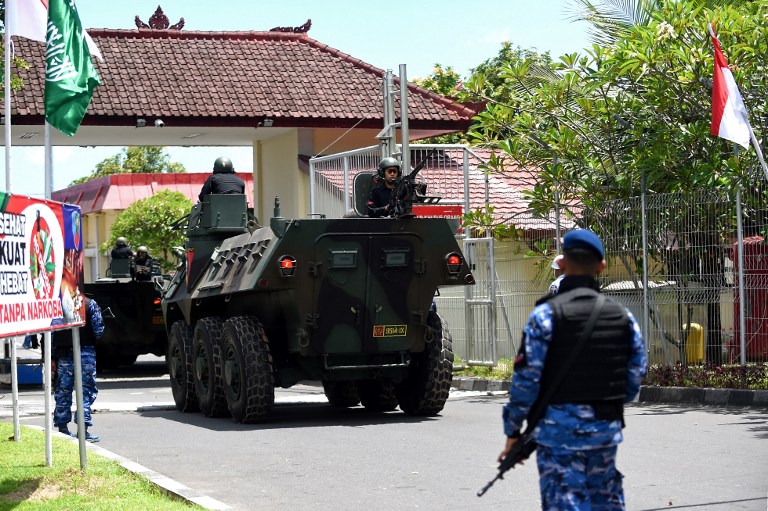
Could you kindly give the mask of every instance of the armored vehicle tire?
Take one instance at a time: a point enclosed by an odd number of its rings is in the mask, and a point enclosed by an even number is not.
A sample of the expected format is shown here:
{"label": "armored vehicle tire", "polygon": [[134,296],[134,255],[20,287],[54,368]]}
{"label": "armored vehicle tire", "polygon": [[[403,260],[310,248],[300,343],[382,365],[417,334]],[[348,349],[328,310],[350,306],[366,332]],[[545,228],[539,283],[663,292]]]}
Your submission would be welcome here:
{"label": "armored vehicle tire", "polygon": [[193,377],[192,356],[192,329],[184,320],[175,322],[172,326],[168,347],[167,362],[171,383],[172,393],[176,407],[179,411],[186,412],[198,411],[198,402],[196,396]]}
{"label": "armored vehicle tire", "polygon": [[274,378],[272,360],[266,335],[260,322],[253,317],[240,316],[224,321],[221,338],[221,352],[223,372],[223,387],[228,408],[234,421],[242,423],[253,423],[264,419],[271,411],[274,401]]}
{"label": "armored vehicle tire", "polygon": [[396,393],[400,408],[408,415],[433,415],[439,413],[443,408],[448,398],[452,377],[453,354],[452,349],[452,338],[445,322],[435,312],[430,312],[428,319],[428,324],[433,330],[433,339],[427,343],[424,352],[413,354],[407,377],[400,383],[396,385]]}
{"label": "armored vehicle tire", "polygon": [[323,386],[324,392],[331,406],[341,408],[346,408],[355,406],[360,403],[360,398],[357,386],[354,381],[323,381]]}
{"label": "armored vehicle tire", "polygon": [[217,317],[208,317],[200,320],[196,323],[192,343],[192,361],[195,390],[201,412],[208,417],[220,417],[229,415],[223,387],[222,367],[220,351],[220,342],[222,327],[222,320]]}
{"label": "armored vehicle tire", "polygon": [[360,397],[362,404],[367,410],[379,412],[383,412],[395,410],[398,406],[398,402],[394,385],[391,381],[385,380],[366,380],[357,382]]}

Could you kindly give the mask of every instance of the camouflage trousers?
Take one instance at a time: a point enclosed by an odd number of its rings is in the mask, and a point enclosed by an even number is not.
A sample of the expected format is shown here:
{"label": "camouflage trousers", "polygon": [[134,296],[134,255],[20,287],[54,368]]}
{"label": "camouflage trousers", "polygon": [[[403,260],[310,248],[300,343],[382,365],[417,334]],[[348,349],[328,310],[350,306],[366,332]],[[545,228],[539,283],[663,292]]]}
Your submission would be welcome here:
{"label": "camouflage trousers", "polygon": [[[73,420],[71,411],[74,387],[74,360],[71,352],[57,359],[57,371],[58,383],[55,389],[55,407],[53,421],[56,427],[66,426]],[[96,370],[96,363],[95,346],[82,346],[81,351],[82,381],[83,391],[83,404],[84,420],[86,427],[92,426],[91,411],[91,405],[95,400],[98,393],[95,380]]]}
{"label": "camouflage trousers", "polygon": [[608,511],[625,510],[625,505],[622,484],[623,475],[617,470],[615,464],[617,447],[579,450],[562,449],[539,446],[537,450],[537,462],[540,478],[540,488],[543,511]]}

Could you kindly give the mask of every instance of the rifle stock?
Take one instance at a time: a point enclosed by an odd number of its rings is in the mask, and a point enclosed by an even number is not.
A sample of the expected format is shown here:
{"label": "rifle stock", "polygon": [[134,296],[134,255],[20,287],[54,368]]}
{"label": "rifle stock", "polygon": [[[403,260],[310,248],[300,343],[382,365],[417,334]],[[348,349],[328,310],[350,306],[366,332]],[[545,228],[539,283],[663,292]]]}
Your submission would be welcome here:
{"label": "rifle stock", "polygon": [[531,454],[535,451],[537,446],[536,442],[527,435],[522,435],[500,463],[498,469],[498,474],[479,491],[476,493],[479,498],[486,493],[496,481],[503,479],[503,475],[509,470],[513,468],[519,463],[529,458]]}

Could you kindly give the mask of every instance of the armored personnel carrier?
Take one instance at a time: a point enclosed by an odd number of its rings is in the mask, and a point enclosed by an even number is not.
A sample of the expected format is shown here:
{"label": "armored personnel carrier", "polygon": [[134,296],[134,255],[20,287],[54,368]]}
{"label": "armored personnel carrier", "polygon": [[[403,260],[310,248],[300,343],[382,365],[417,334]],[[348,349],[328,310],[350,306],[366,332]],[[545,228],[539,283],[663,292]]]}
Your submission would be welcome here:
{"label": "armored personnel carrier", "polygon": [[374,411],[391,411],[399,407],[409,415],[434,415],[442,410],[449,394],[453,357],[450,332],[435,309],[433,298],[439,287],[475,283],[454,236],[458,224],[442,218],[416,218],[410,213],[398,218],[282,219],[277,198],[269,226],[259,226],[249,218],[245,195],[210,195],[176,226],[187,230],[186,259],[165,291],[162,304],[169,341],[167,358],[175,405],[180,411],[201,411],[208,416],[230,416],[237,422],[250,423],[265,419],[273,408],[275,387],[288,388],[303,380],[319,380],[332,407],[364,406]]}
{"label": "armored personnel carrier", "polygon": [[113,259],[110,264],[109,276],[84,284],[84,292],[94,298],[102,310],[106,328],[103,336],[96,345],[99,369],[112,369],[120,365],[132,365],[139,355],[150,353],[161,356],[167,352],[167,337],[160,302],[161,297],[160,288],[155,279],[163,279],[158,265],[153,266],[150,278],[145,280],[135,280],[129,271],[130,259]]}

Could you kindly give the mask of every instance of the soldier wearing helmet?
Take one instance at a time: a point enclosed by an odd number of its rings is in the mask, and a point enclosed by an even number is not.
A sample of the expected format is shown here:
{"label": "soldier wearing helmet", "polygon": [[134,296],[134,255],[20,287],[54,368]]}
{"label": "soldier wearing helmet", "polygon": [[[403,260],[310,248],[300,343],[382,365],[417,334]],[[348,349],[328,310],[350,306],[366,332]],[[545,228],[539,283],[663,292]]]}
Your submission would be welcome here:
{"label": "soldier wearing helmet", "polygon": [[129,248],[127,240],[125,237],[118,237],[115,242],[115,247],[111,251],[111,255],[112,259],[130,259],[134,255],[131,249]]}
{"label": "soldier wearing helmet", "polygon": [[239,177],[235,173],[233,165],[230,159],[226,157],[220,157],[215,160],[213,168],[213,173],[205,182],[199,195],[199,201],[203,202],[205,195],[212,194],[243,194],[245,189],[245,182]]}
{"label": "soldier wearing helmet", "polygon": [[132,264],[130,270],[133,278],[138,281],[147,280],[151,280],[151,274],[153,259],[149,254],[146,245],[138,247]]}
{"label": "soldier wearing helmet", "polygon": [[381,160],[378,169],[378,174],[374,181],[378,183],[374,185],[369,195],[367,203],[367,215],[370,217],[377,217],[390,216],[393,212],[392,199],[392,195],[398,180],[401,175],[401,164],[395,157],[386,157]]}

